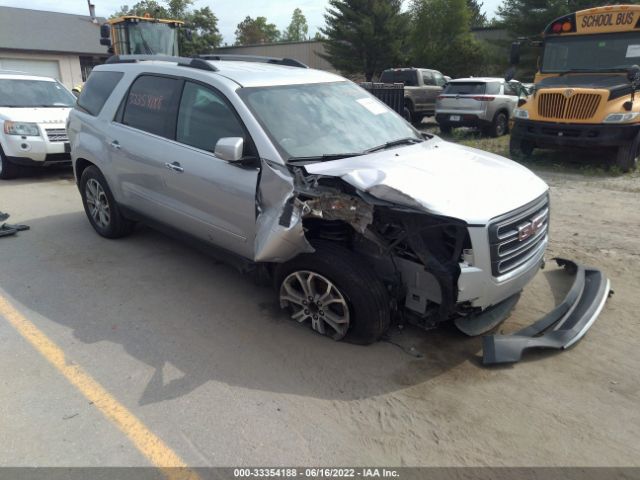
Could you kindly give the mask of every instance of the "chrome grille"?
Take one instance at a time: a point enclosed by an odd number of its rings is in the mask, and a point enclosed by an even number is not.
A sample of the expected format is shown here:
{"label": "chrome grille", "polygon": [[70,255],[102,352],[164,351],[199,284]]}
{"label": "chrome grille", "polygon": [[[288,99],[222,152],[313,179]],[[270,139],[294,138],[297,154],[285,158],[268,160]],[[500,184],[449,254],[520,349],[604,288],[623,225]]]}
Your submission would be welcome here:
{"label": "chrome grille", "polygon": [[541,117],[558,119],[579,120],[586,120],[592,118],[596,113],[601,100],[601,96],[597,94],[577,93],[567,98],[563,93],[547,93],[541,92],[537,94],[538,107],[538,111]]}
{"label": "chrome grille", "polygon": [[45,129],[48,137],[49,141],[54,142],[67,142],[68,138],[67,133],[65,128],[56,128],[54,129]]}
{"label": "chrome grille", "polygon": [[[549,216],[549,196],[545,194],[530,204],[497,218],[493,220],[489,227],[489,234],[492,271],[493,276],[497,277],[516,269],[537,254],[548,234]],[[526,228],[533,223],[537,226],[533,231]]]}

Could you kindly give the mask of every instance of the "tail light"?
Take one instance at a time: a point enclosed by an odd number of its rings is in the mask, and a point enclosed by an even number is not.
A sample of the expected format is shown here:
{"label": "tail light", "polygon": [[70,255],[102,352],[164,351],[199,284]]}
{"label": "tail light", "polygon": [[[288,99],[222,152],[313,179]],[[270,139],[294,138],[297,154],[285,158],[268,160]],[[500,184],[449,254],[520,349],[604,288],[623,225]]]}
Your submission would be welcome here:
{"label": "tail light", "polygon": [[477,101],[484,102],[488,101],[492,101],[496,98],[492,96],[474,96],[473,99]]}
{"label": "tail light", "polygon": [[447,98],[447,97],[443,95],[440,95],[436,97],[437,100],[441,100]]}

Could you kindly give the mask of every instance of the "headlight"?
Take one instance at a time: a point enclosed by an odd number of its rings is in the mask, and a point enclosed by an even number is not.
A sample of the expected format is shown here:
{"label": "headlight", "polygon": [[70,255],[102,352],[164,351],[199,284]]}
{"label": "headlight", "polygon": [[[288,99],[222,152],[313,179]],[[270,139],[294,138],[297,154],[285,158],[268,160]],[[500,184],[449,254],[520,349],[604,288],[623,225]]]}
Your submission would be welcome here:
{"label": "headlight", "polygon": [[514,116],[515,118],[528,119],[529,117],[529,113],[527,110],[516,108],[514,111]]}
{"label": "headlight", "polygon": [[30,136],[40,136],[40,132],[38,127],[36,123],[15,122],[9,121],[4,121],[4,130],[5,134],[13,135]]}
{"label": "headlight", "polygon": [[640,112],[622,112],[618,113],[614,113],[610,114],[605,118],[604,123],[624,123],[629,122],[637,118],[640,114]]}

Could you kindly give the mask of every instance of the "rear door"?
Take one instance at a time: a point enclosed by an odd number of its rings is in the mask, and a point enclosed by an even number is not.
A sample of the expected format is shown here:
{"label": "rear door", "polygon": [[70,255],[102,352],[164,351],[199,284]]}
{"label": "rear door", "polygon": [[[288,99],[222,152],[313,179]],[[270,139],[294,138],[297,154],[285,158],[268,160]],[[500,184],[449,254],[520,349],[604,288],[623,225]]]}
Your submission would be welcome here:
{"label": "rear door", "polygon": [[501,98],[501,103],[504,104],[508,111],[511,118],[513,111],[517,105],[520,95],[520,93],[523,88],[519,83],[515,82],[511,83],[506,81],[503,85],[503,95]]}
{"label": "rear door", "polygon": [[442,91],[442,85],[444,84],[444,80],[442,77],[442,81],[439,85],[434,71],[426,70],[422,70],[421,72],[423,84],[421,99],[421,106],[420,110],[434,113],[436,100]]}
{"label": "rear door", "polygon": [[107,143],[117,184],[122,196],[121,203],[153,219],[164,222],[168,221],[166,190],[164,178],[166,168],[165,163],[172,160],[175,154],[168,146],[174,137],[176,117],[183,81],[177,78],[157,75],[145,74],[137,77],[124,97],[114,120],[109,126],[109,137]]}

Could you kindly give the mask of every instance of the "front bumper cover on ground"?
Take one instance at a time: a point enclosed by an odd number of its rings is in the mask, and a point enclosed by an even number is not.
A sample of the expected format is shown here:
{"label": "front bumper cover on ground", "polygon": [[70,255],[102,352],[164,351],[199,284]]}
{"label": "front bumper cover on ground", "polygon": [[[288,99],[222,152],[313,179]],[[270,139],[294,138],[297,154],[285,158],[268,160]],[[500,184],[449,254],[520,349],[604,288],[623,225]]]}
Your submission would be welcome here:
{"label": "front bumper cover on ground", "polygon": [[573,284],[564,300],[549,313],[533,324],[510,335],[492,335],[483,337],[483,361],[485,365],[517,362],[521,359],[523,351],[533,348],[567,349],[573,345],[582,338],[600,313],[610,293],[610,282],[600,270],[592,268],[586,268],[569,260],[557,258],[556,263],[575,276]]}

